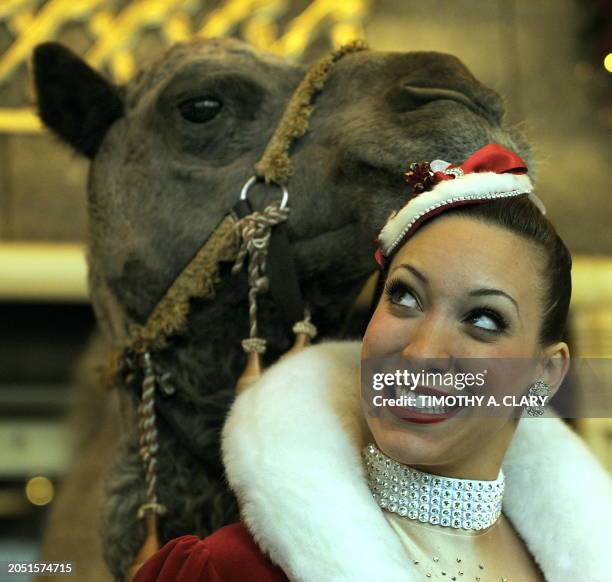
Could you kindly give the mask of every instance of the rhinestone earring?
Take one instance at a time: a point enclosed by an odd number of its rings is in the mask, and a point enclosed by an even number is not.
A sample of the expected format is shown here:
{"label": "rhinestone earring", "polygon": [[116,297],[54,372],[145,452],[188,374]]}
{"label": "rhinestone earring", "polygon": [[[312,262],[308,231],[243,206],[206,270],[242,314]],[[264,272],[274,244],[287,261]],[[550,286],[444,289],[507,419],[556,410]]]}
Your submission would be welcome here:
{"label": "rhinestone earring", "polygon": [[[545,397],[548,398],[550,391],[550,386],[542,380],[538,380],[531,385],[527,393],[527,396]],[[529,416],[535,417],[539,417],[543,415],[546,406],[526,406],[525,410]]]}

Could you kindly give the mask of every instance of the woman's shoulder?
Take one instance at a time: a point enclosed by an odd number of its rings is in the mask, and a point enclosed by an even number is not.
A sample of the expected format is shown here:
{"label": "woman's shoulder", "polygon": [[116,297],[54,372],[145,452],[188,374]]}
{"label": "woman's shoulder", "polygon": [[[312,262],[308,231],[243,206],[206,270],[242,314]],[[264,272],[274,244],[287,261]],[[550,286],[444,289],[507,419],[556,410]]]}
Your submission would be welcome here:
{"label": "woman's shoulder", "polygon": [[140,568],[132,582],[241,582],[247,578],[255,582],[284,582],[288,580],[283,571],[272,563],[268,557],[261,552],[247,528],[240,522],[222,528],[205,538],[201,539],[194,535],[185,535],[169,541]]}

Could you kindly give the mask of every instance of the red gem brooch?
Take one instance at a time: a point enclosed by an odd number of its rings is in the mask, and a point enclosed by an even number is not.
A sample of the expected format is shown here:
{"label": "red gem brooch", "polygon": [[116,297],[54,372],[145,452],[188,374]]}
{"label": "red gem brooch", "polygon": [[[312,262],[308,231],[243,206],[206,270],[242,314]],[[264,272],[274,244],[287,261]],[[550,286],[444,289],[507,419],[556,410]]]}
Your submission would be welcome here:
{"label": "red gem brooch", "polygon": [[405,174],[406,180],[412,188],[415,194],[419,194],[426,191],[431,190],[435,183],[435,176],[433,171],[432,171],[428,162],[422,162],[418,163],[413,163],[409,166],[409,170]]}

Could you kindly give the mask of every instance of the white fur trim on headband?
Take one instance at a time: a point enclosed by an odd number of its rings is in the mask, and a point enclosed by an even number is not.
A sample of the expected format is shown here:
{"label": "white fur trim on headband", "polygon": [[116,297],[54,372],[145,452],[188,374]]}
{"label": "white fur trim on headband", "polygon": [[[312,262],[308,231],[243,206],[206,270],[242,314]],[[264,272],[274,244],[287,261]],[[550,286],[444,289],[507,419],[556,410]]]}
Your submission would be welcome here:
{"label": "white fur trim on headband", "polygon": [[511,197],[527,194],[544,215],[546,209],[540,199],[532,193],[533,188],[530,178],[525,174],[485,172],[467,174],[457,178],[440,182],[430,191],[425,192],[412,199],[400,210],[387,221],[378,238],[384,255],[388,256],[405,237],[417,222],[436,212],[440,207],[472,201]]}

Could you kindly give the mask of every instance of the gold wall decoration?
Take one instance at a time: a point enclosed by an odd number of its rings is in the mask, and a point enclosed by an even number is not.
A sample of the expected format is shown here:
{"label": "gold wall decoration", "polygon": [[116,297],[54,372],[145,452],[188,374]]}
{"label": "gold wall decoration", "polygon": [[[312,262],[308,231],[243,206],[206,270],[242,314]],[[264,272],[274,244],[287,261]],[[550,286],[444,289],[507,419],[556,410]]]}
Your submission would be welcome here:
{"label": "gold wall decoration", "polygon": [[[371,0],[314,0],[309,3],[289,0],[226,0],[220,3],[198,0],[1,0],[0,8],[0,44],[7,47],[0,55],[0,133],[36,133],[42,130],[29,96],[20,104],[7,103],[6,90],[12,83],[27,83],[27,76],[18,74],[27,68],[34,47],[41,42],[62,39],[67,30],[77,30],[81,37],[88,39],[88,47],[80,51],[89,64],[103,71],[118,83],[125,83],[135,74],[138,63],[137,52],[146,35],[156,34],[163,46],[197,37],[238,36],[261,50],[273,52],[298,61],[314,43],[323,40],[332,48],[356,38],[364,38],[363,23],[369,11]],[[30,91],[24,90],[23,95],[31,95]]]}

